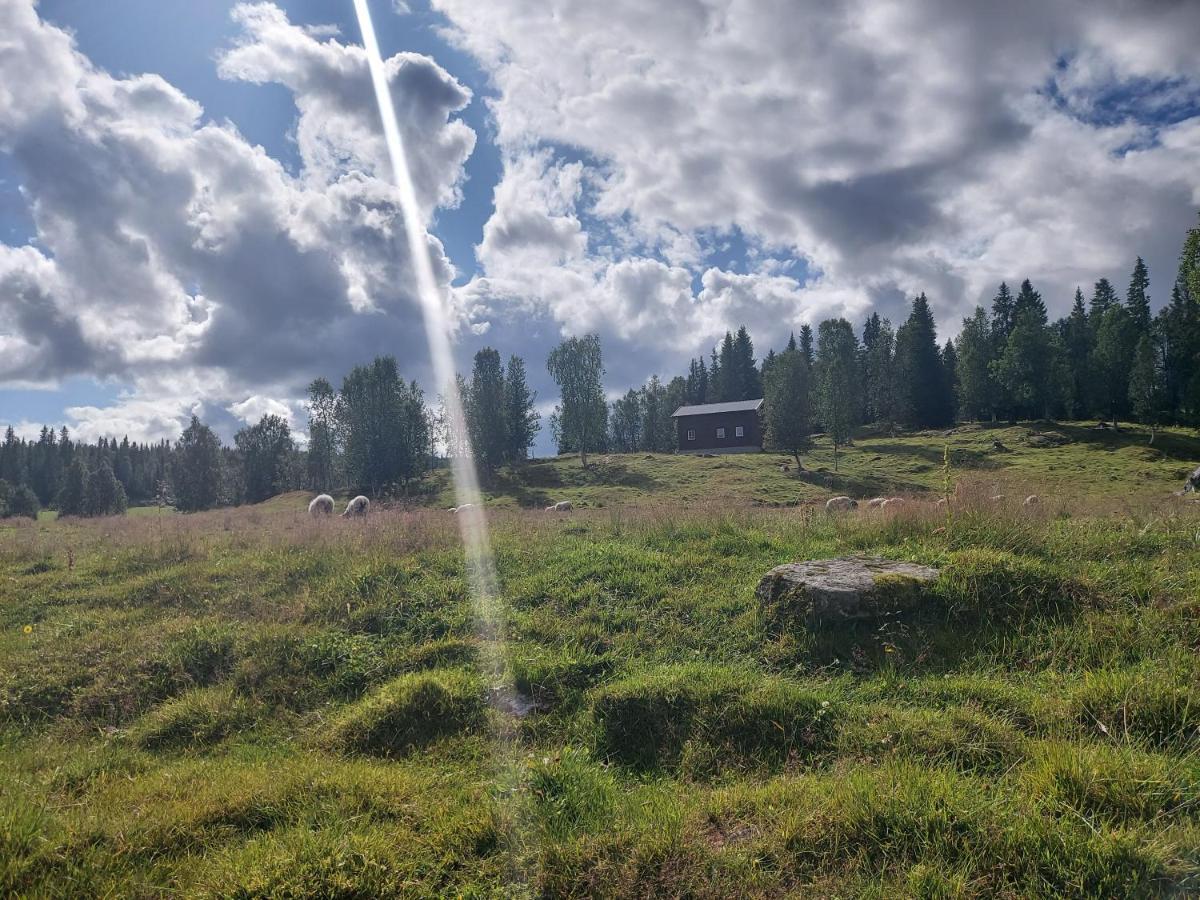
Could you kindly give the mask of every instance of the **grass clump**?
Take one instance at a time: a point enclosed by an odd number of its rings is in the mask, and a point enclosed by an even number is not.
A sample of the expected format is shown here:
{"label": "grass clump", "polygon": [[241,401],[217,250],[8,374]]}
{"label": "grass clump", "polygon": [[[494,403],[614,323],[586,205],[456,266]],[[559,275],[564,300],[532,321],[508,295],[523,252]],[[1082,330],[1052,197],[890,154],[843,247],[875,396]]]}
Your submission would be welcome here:
{"label": "grass clump", "polygon": [[625,678],[594,690],[592,701],[593,716],[598,729],[598,747],[602,755],[637,769],[681,766],[691,774],[704,774],[717,768],[779,765],[792,758],[802,758],[827,748],[833,736],[836,713],[824,694],[785,680],[752,672],[698,664],[668,667]]}
{"label": "grass clump", "polygon": [[233,673],[233,682],[241,692],[267,703],[295,709],[303,709],[331,699],[352,699],[360,696],[385,668],[377,639],[365,635],[328,630],[317,631],[301,628],[282,627],[263,630],[246,642],[245,650]]}
{"label": "grass clump", "polygon": [[953,618],[992,621],[1039,615],[1052,616],[1068,613],[1091,597],[1087,587],[1078,580],[1061,575],[1055,567],[1038,558],[985,547],[956,551],[941,569],[941,576],[933,589]]}
{"label": "grass clump", "polygon": [[948,765],[963,771],[986,773],[1001,772],[1023,759],[1027,739],[1011,723],[968,707],[942,710],[901,707],[873,707],[847,718],[838,736],[839,756],[860,756],[867,759],[884,760],[898,757],[925,761],[938,765]]}
{"label": "grass clump", "polygon": [[1072,706],[1080,724],[1093,733],[1115,740],[1145,742],[1154,747],[1195,746],[1200,737],[1200,684],[1194,669],[1187,667],[1184,672],[1174,672],[1166,667],[1142,667],[1125,670],[1101,670],[1087,673],[1072,698]]}
{"label": "grass clump", "polygon": [[200,688],[169,700],[140,718],[130,729],[130,736],[134,744],[141,749],[150,751],[210,747],[254,724],[254,707],[245,698],[226,688]]}
{"label": "grass clump", "polygon": [[477,677],[465,670],[443,669],[403,675],[383,685],[367,697],[345,709],[333,722],[327,737],[327,746],[341,751],[389,757],[405,755],[415,748],[426,746],[440,738],[481,728],[485,724],[486,708],[483,686]]}

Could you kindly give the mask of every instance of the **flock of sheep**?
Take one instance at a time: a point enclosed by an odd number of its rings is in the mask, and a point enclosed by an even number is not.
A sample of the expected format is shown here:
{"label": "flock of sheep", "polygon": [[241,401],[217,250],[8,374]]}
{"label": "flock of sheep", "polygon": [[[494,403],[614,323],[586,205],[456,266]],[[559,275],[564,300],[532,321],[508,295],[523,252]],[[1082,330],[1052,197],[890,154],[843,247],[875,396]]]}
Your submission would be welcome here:
{"label": "flock of sheep", "polygon": [[[314,517],[332,516],[335,507],[333,498],[327,494],[320,494],[311,501],[308,507],[308,513]],[[370,501],[366,496],[358,495],[349,501],[341,518],[366,518],[370,508]],[[859,502],[847,496],[829,498],[825,505],[826,512],[831,514],[853,510],[859,507]],[[901,497],[877,497],[867,501],[867,508],[885,510],[898,508],[907,502]],[[574,509],[570,501],[561,501],[544,508],[546,513],[568,512]],[[449,508],[449,512],[459,514],[475,508],[477,504],[468,503]],[[1035,506],[1041,502],[1037,495],[1028,495],[1021,504],[1026,508]],[[1004,495],[997,495],[989,498],[993,502],[1000,502],[1005,499]],[[936,501],[937,506],[944,506],[948,503],[944,497]]]}
{"label": "flock of sheep", "polygon": [[[335,508],[334,498],[327,494],[319,494],[308,504],[308,511],[310,515],[316,518],[331,516]],[[366,496],[358,495],[349,501],[340,518],[366,518],[370,509],[370,501]],[[560,501],[545,508],[545,512],[570,512],[573,508],[571,501]],[[449,508],[449,512],[456,514],[462,513],[475,508],[476,504],[466,503],[459,506]]]}
{"label": "flock of sheep", "polygon": [[[829,499],[825,505],[825,511],[829,514],[857,509],[859,505],[857,501],[847,496],[837,496]],[[866,502],[869,509],[895,509],[907,502],[901,497],[877,497]],[[1022,506],[1027,508],[1037,506],[1040,502],[1040,498],[1036,495],[1029,495],[1024,499]],[[990,502],[997,503],[1005,500],[1005,495],[996,495],[989,498]],[[941,498],[936,501],[937,507],[945,507],[948,502],[945,498]]]}

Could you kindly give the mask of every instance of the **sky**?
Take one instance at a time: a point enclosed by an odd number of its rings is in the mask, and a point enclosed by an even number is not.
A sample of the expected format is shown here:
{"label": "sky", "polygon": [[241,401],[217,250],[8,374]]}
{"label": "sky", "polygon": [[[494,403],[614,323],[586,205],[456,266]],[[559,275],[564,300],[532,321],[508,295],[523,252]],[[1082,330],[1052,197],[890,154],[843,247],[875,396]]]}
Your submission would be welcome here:
{"label": "sky", "polygon": [[[543,361],[563,335],[600,334],[608,389],[614,396],[657,373],[667,379],[744,323],[762,356],[803,324],[843,315],[858,327],[872,310],[899,323],[913,294],[927,293],[944,339],[1005,280],[1031,279],[1056,317],[1103,275],[1123,291],[1138,254],[1150,265],[1152,305],[1167,302],[1181,243],[1200,206],[1200,4],[1191,0],[1012,0],[849,0],[835,5],[815,0],[371,0],[427,232],[424,236],[449,308],[460,369],[484,345],[524,357],[544,413],[556,398]],[[303,435],[305,385],[320,375],[337,385],[352,366],[387,352],[435,398],[408,251],[351,1],[235,2],[176,0],[0,0],[0,421],[28,434],[65,423],[78,438],[174,439],[195,413],[225,437],[268,412],[283,415]],[[550,452],[548,429],[536,449]]]}

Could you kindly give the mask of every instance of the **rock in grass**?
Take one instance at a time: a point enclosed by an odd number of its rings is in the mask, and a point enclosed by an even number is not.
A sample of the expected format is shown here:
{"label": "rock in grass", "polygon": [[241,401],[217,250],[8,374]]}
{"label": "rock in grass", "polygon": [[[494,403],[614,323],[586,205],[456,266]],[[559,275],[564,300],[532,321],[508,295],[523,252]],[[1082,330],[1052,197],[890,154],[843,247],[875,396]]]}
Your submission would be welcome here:
{"label": "rock in grass", "polygon": [[443,669],[405,675],[388,682],[361,701],[350,706],[334,721],[328,737],[329,746],[343,751],[389,757],[402,756],[441,737],[482,727],[486,713],[485,693],[479,678],[463,670]]}
{"label": "rock in grass", "polygon": [[842,620],[871,619],[912,608],[920,603],[929,587],[939,576],[939,570],[913,563],[871,557],[855,556],[791,563],[775,567],[762,578],[755,593],[764,609],[788,608],[789,618],[803,617],[812,620]]}

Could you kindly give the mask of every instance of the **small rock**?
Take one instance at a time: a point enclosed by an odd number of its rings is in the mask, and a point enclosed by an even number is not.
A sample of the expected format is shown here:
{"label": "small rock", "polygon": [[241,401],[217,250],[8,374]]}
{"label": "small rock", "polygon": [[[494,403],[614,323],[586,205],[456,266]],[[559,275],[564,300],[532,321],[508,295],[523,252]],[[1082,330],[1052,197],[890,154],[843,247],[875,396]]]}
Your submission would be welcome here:
{"label": "small rock", "polygon": [[927,589],[939,576],[939,570],[913,563],[861,556],[855,556],[785,564],[772,569],[760,580],[755,596],[768,612],[788,618],[827,620],[870,619],[912,608],[920,603]]}

